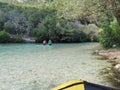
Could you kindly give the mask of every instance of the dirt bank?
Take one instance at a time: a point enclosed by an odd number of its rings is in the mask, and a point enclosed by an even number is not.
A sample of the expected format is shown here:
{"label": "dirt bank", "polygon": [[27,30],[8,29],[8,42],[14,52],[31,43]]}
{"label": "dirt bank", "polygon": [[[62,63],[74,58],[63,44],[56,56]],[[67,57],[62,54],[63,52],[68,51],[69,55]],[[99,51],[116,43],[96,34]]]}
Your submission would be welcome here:
{"label": "dirt bank", "polygon": [[97,54],[104,57],[110,62],[115,62],[116,64],[120,64],[120,50],[99,50],[101,51],[96,51]]}
{"label": "dirt bank", "polygon": [[118,87],[119,89],[120,87],[119,88],[120,82],[120,50],[112,49],[108,50],[96,50],[96,54],[103,57],[109,62],[113,63],[115,64],[111,67],[110,71],[108,70],[107,69],[108,75],[108,76],[111,80],[113,83],[113,84],[117,83],[116,84]]}

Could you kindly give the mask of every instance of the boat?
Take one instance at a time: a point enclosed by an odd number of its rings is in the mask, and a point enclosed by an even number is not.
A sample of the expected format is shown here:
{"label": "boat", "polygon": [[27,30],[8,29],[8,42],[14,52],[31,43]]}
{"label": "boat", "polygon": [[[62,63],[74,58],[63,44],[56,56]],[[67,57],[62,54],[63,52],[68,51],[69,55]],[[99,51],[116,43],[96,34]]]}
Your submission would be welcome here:
{"label": "boat", "polygon": [[110,87],[109,87],[96,84],[92,83],[82,80],[72,80],[68,82],[67,82],[52,89],[50,90],[118,90]]}

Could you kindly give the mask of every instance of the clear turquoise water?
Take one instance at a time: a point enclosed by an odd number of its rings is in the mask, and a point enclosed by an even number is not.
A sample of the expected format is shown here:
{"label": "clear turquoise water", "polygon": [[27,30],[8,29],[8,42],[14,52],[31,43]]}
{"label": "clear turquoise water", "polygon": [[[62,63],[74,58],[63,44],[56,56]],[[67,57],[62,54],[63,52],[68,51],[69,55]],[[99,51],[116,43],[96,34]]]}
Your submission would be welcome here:
{"label": "clear turquoise water", "polygon": [[108,86],[111,86],[109,82],[108,82],[100,75],[99,74],[100,70],[110,65],[110,64],[105,61],[101,60],[95,60],[97,59],[93,56],[91,54],[96,46],[100,44],[97,43],[83,43],[79,44],[54,44],[51,46],[44,46],[40,44],[8,44],[10,45],[5,44],[1,44],[0,47],[0,90],[49,90],[55,86],[67,81],[75,79],[81,79],[86,80],[91,82]]}

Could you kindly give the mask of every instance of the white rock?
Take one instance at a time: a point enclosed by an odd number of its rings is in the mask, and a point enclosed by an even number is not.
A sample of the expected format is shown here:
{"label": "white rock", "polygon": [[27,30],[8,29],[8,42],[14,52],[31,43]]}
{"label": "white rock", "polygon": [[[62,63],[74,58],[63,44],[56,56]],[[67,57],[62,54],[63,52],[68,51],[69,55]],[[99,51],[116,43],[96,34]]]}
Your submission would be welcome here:
{"label": "white rock", "polygon": [[114,43],[112,47],[115,48],[116,46]]}
{"label": "white rock", "polygon": [[21,0],[16,0],[20,3],[23,3],[25,1]]}
{"label": "white rock", "polygon": [[119,69],[120,68],[120,64],[118,64],[114,67],[117,69]]}
{"label": "white rock", "polygon": [[119,72],[120,70],[120,64],[118,64],[115,66],[115,70],[116,68]]}

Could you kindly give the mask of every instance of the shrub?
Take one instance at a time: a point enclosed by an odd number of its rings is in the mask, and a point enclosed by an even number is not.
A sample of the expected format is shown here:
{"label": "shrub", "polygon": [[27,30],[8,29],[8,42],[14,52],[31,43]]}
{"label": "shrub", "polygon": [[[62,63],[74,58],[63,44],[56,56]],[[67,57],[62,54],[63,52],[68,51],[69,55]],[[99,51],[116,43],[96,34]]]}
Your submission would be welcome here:
{"label": "shrub", "polygon": [[9,32],[11,34],[16,34],[14,27],[14,25],[10,22],[9,21],[5,23],[4,26],[5,31]]}
{"label": "shrub", "polygon": [[103,47],[108,48],[110,48],[114,45],[120,46],[120,26],[118,24],[117,20],[115,19],[109,24],[107,24],[102,27],[103,30],[101,31],[100,36],[100,41]]}
{"label": "shrub", "polygon": [[8,33],[4,31],[0,31],[0,43],[8,43],[10,39],[10,37],[9,33]]}
{"label": "shrub", "polygon": [[45,38],[45,40],[48,39],[48,34],[47,36],[48,33],[43,29],[34,28],[32,31],[32,35],[36,37],[36,42],[42,42]]}
{"label": "shrub", "polygon": [[66,32],[64,36],[62,37],[60,41],[63,42],[84,42],[85,41],[86,42],[87,41],[87,37],[85,33],[81,31],[78,31],[74,29],[69,29],[71,30],[66,30]]}
{"label": "shrub", "polygon": [[24,42],[22,38],[22,36],[17,35],[12,38],[10,40],[11,43],[23,43]]}
{"label": "shrub", "polygon": [[96,35],[92,36],[91,36],[90,40],[93,42],[98,42],[99,40],[98,41],[98,36],[94,36]]}
{"label": "shrub", "polygon": [[86,42],[90,41],[86,33],[82,32],[78,35],[80,35],[79,40],[81,42]]}

